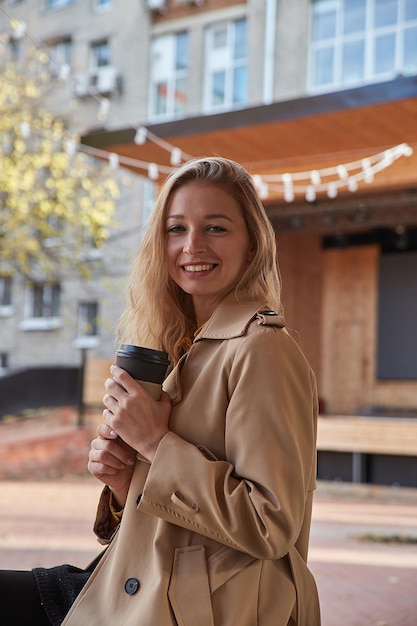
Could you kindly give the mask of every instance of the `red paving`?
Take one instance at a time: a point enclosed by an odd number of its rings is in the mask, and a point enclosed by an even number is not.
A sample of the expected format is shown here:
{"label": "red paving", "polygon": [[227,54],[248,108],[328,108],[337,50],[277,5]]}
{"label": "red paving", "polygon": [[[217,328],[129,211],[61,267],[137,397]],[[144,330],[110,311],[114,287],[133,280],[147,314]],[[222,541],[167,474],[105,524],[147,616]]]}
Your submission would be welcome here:
{"label": "red paving", "polygon": [[[377,536],[394,535],[417,539],[417,490],[408,490],[345,485],[330,485],[321,483],[315,500],[310,551],[310,566],[316,577],[322,606],[322,626],[417,626],[417,543],[399,544],[374,543],[359,541],[358,537],[370,533]],[[97,500],[101,487],[94,479],[84,478],[39,482],[0,482],[0,569],[26,569],[38,566],[50,566],[66,562],[83,567],[100,549],[91,530]]]}

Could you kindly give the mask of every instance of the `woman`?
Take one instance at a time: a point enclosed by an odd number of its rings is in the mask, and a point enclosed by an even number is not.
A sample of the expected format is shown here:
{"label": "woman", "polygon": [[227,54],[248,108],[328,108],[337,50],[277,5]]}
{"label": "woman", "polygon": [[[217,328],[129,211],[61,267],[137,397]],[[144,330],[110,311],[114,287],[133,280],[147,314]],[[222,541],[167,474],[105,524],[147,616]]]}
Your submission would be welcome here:
{"label": "woman", "polygon": [[[64,626],[96,625],[151,626],[319,626],[320,620],[316,586],[306,563],[315,475],[315,448],[317,405],[314,375],[299,348],[286,331],[282,315],[274,233],[247,172],[237,164],[217,157],[189,161],[167,180],[158,199],[132,275],[128,307],[121,321],[122,341],[167,351],[175,367],[165,380],[161,401],[154,400],[125,371],[113,365],[106,386],[104,420],[91,447],[88,470],[105,484],[94,527],[101,541],[110,544],[65,618]],[[45,581],[46,569],[35,576]]]}

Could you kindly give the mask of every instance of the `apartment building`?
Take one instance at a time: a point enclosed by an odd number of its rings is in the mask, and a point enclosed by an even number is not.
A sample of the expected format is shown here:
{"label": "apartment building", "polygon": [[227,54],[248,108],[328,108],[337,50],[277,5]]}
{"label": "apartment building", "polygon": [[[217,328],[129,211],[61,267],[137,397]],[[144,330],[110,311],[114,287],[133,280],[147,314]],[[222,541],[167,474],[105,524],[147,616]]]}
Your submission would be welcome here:
{"label": "apartment building", "polygon": [[[106,275],[89,286],[67,286],[61,310],[62,326],[52,331],[26,331],[17,278],[12,290],[3,276],[0,338],[3,363],[13,367],[53,359],[55,363],[77,362],[77,312],[106,320],[96,328],[97,346],[92,338],[90,356],[111,359],[114,323],[121,308],[125,279],[154,188],[180,159],[207,154],[220,154],[243,163],[255,177],[277,235],[284,283],[284,302],[288,326],[297,329],[302,346],[318,374],[323,410],[333,413],[372,412],[376,406],[405,410],[416,406],[417,381],[415,316],[417,311],[417,182],[416,178],[417,116],[417,4],[412,0],[48,0],[0,1],[0,31],[6,31],[11,17],[26,24],[26,32],[48,49],[53,58],[70,68],[68,84],[78,112],[72,121],[84,144],[106,154],[117,153],[121,167],[132,175],[132,185],[124,191],[118,207],[124,231],[135,233],[123,240],[124,255],[116,265],[118,271],[110,283]],[[96,116],[103,100],[110,109],[104,121]],[[51,346],[44,358],[39,347]]]}

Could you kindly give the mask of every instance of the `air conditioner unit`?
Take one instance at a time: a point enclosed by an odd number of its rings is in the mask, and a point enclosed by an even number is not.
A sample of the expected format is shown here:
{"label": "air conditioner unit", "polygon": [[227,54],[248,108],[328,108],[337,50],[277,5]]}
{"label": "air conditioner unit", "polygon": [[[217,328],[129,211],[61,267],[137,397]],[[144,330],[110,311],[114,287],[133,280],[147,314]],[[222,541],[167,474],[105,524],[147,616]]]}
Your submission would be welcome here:
{"label": "air conditioner unit", "polygon": [[77,83],[75,90],[77,96],[82,97],[96,95],[108,95],[116,92],[121,93],[121,77],[119,71],[113,66],[107,65],[93,69],[89,73],[79,77]]}
{"label": "air conditioner unit", "polygon": [[162,11],[166,8],[167,0],[145,0],[145,4],[147,8],[151,11]]}

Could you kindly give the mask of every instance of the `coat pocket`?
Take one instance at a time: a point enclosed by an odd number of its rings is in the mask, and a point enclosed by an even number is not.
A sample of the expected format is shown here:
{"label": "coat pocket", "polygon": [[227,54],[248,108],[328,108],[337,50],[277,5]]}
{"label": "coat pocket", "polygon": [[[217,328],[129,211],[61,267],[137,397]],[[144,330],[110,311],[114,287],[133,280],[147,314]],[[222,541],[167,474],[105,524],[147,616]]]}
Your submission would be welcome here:
{"label": "coat pocket", "polygon": [[207,560],[205,547],[201,545],[196,545],[176,549],[168,595],[178,626],[214,626],[214,619],[211,598],[211,594],[250,564],[257,559],[247,554],[237,551],[225,546],[216,551]]}
{"label": "coat pocket", "polygon": [[168,595],[178,626],[214,626],[207,569],[207,563],[204,546],[196,545],[176,549],[175,553],[171,579],[169,586]]}
{"label": "coat pocket", "polygon": [[255,557],[245,553],[237,551],[225,546],[218,550],[209,557],[207,566],[208,572],[210,592],[212,593],[217,589],[250,564],[256,560]]}

